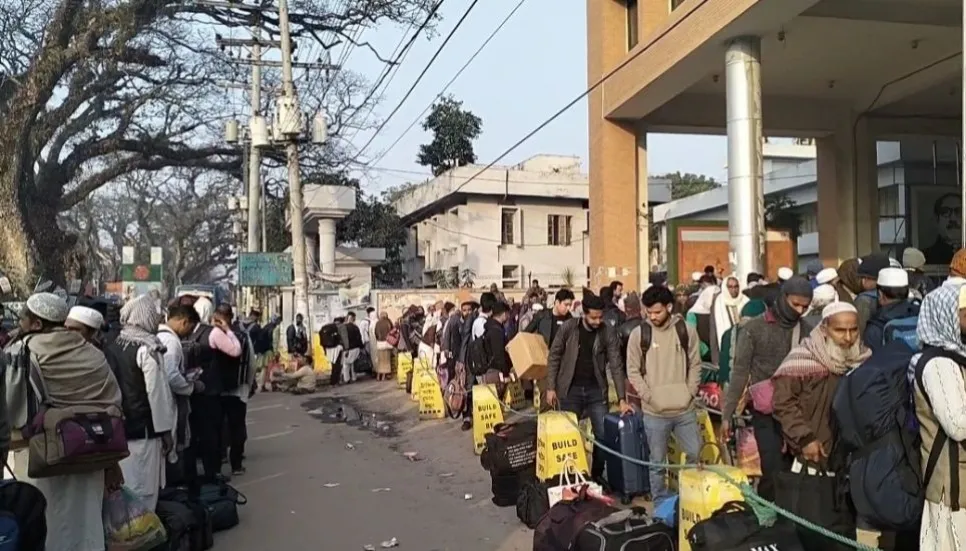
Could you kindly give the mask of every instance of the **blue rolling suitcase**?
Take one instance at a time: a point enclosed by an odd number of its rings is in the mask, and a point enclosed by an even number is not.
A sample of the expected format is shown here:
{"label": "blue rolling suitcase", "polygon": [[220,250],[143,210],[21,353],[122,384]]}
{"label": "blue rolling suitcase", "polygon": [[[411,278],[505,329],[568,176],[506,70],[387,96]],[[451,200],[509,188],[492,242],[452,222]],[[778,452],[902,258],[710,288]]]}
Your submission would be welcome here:
{"label": "blue rolling suitcase", "polygon": [[[604,445],[626,456],[640,460],[647,460],[649,455],[645,440],[642,420],[640,415],[621,415],[617,413],[609,413],[604,420]],[[606,453],[606,478],[610,491],[621,495],[622,502],[628,504],[635,497],[650,493],[648,468]]]}

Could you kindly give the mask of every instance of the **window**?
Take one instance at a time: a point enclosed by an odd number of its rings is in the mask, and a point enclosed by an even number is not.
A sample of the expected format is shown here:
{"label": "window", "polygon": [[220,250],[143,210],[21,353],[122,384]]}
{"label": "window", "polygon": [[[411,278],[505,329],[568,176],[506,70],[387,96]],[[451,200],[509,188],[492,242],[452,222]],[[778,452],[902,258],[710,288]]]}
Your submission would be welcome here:
{"label": "window", "polygon": [[563,215],[548,215],[548,245],[555,246],[569,246],[571,243],[572,217]]}
{"label": "window", "polygon": [[626,0],[627,28],[627,35],[628,51],[638,44],[638,0]]}
{"label": "window", "polygon": [[514,221],[516,210],[514,209],[503,209],[501,213],[501,244],[505,245],[514,244]]}

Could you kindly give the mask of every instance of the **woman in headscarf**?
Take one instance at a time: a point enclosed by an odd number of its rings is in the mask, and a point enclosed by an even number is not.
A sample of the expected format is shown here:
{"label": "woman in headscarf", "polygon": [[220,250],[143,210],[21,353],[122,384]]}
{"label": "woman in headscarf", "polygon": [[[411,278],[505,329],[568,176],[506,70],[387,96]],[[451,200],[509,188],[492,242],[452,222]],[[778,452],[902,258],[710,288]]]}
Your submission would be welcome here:
{"label": "woman in headscarf", "polygon": [[379,315],[379,319],[374,325],[374,336],[376,343],[376,358],[374,369],[377,380],[381,381],[389,379],[392,371],[392,365],[391,365],[393,346],[389,344],[386,340],[392,329],[392,324],[387,313],[383,311]]}
{"label": "woman in headscarf", "polygon": [[115,373],[122,391],[125,427],[130,455],[120,463],[126,486],[152,511],[156,505],[159,491],[165,484],[164,474],[166,457],[173,447],[172,433],[177,415],[176,404],[163,368],[164,347],[157,335],[162,316],[159,302],[151,295],[143,295],[125,304],[120,312],[121,332],[106,352],[114,356]]}
{"label": "woman in headscarf", "polygon": [[741,310],[748,301],[748,297],[740,292],[739,280],[734,275],[725,279],[725,291],[717,294],[713,299],[710,334],[711,338],[711,361],[716,365],[720,363],[719,352],[722,346],[725,333],[739,321]]}
{"label": "woman in headscarf", "polygon": [[[794,468],[803,470],[807,474],[818,475],[820,471],[832,470],[827,458],[832,457],[835,440],[831,407],[840,380],[873,354],[863,343],[859,330],[859,313],[853,305],[843,302],[834,302],[822,310],[822,322],[797,346],[793,347],[772,377],[774,388],[773,403],[775,419],[780,426],[783,439],[797,464]],[[848,506],[834,493],[822,507],[838,513],[833,524],[824,526],[842,536],[852,540],[856,538],[855,521]],[[824,536],[802,529],[799,533],[804,547],[844,551],[852,548],[831,541]]]}
{"label": "woman in headscarf", "polygon": [[[949,445],[960,449],[966,438],[966,384],[963,370],[966,365],[966,345],[962,342],[966,330],[966,286],[945,284],[925,296],[921,307],[917,335],[925,351],[922,357],[913,357],[917,381],[914,388],[916,414],[922,443],[921,448],[924,458],[928,456],[937,438],[944,435],[952,441]],[[953,507],[953,501],[966,502],[963,484],[953,484],[954,477],[961,481],[966,477],[966,465],[961,461],[952,465],[947,447],[940,455],[935,469],[926,485],[924,506],[919,542],[921,549],[932,551],[958,551],[966,548],[963,542],[966,535],[966,509]],[[951,495],[951,487],[959,489],[959,495]],[[918,365],[924,359],[924,365]]]}
{"label": "woman in headscarf", "polygon": [[850,303],[854,301],[855,297],[864,290],[861,279],[858,273],[860,262],[856,257],[842,262],[838,269],[838,277],[839,281],[835,284],[838,300]]}
{"label": "woman in headscarf", "polygon": [[674,288],[674,312],[686,315],[688,309],[687,305],[690,293],[690,289],[688,285],[680,284]]}
{"label": "woman in headscarf", "polygon": [[698,298],[694,305],[688,311],[686,318],[687,323],[695,327],[701,343],[700,347],[702,360],[706,361],[710,360],[710,348],[712,340],[711,319],[711,309],[713,305],[715,297],[721,290],[716,286],[710,285],[700,291]]}

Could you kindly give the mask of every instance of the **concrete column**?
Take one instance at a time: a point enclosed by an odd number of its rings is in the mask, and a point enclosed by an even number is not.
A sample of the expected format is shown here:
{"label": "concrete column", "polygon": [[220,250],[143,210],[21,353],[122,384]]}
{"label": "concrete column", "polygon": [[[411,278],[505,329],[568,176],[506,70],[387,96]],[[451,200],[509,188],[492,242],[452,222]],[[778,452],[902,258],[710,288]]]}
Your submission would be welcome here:
{"label": "concrete column", "polygon": [[764,268],[765,240],[763,193],[761,86],[760,73],[760,37],[742,37],[729,42],[726,51],[726,123],[727,127],[730,261],[732,271],[744,282],[750,272],[762,273]]}
{"label": "concrete column", "polygon": [[639,132],[637,139],[636,157],[637,161],[636,170],[637,192],[637,199],[636,206],[638,210],[637,221],[637,239],[638,278],[637,287],[640,291],[645,288],[649,282],[650,266],[650,230],[651,218],[648,206],[648,192],[647,132]]}
{"label": "concrete column", "polygon": [[[636,134],[632,126],[605,119],[603,115],[603,89],[599,87],[588,96],[590,228],[590,286],[596,289],[615,279],[621,280],[629,290],[637,288],[639,267],[636,242],[628,239],[638,233],[636,201],[628,200],[637,196],[637,143]],[[588,82],[597,82],[627,55],[626,24],[627,13],[624,4],[611,0],[587,0]]]}
{"label": "concrete column", "polygon": [[844,116],[843,121],[833,134],[816,140],[818,188],[817,214],[819,229],[819,255],[825,265],[834,266],[847,259],[879,251],[878,176],[876,144],[864,119],[856,119],[852,116]]}
{"label": "concrete column", "polygon": [[323,274],[330,275],[336,273],[335,263],[336,241],[336,220],[329,218],[320,218],[318,222],[319,244],[319,263]]}

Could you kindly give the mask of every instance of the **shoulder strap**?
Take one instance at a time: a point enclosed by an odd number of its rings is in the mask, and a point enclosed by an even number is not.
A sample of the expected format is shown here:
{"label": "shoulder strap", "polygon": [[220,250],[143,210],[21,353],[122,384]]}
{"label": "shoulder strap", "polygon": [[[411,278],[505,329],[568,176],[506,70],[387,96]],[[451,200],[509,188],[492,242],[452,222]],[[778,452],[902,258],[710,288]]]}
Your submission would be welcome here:
{"label": "shoulder strap", "polygon": [[[937,433],[927,459],[923,475],[922,488],[927,487],[938,464],[943,448],[948,447],[950,466],[950,502],[952,511],[960,510],[959,495],[960,487],[959,464],[960,447],[965,445],[950,439],[937,421]],[[952,360],[961,366],[962,357],[955,353],[938,347],[929,347],[922,353],[915,366],[915,382],[930,409],[933,408],[930,398],[923,385],[923,374],[925,366],[929,361],[938,357],[944,357]]]}
{"label": "shoulder strap", "polygon": [[647,355],[651,345],[652,339],[652,328],[648,322],[642,319],[639,325],[640,329],[640,338],[641,354],[640,370],[642,374],[646,373],[646,363]]}
{"label": "shoulder strap", "polygon": [[803,321],[800,321],[794,325],[791,339],[790,348],[793,348],[798,345],[801,340],[802,327]]}
{"label": "shoulder strap", "polygon": [[681,345],[686,355],[688,354],[689,350],[689,337],[686,323],[683,319],[679,319],[675,324],[675,328]]}

